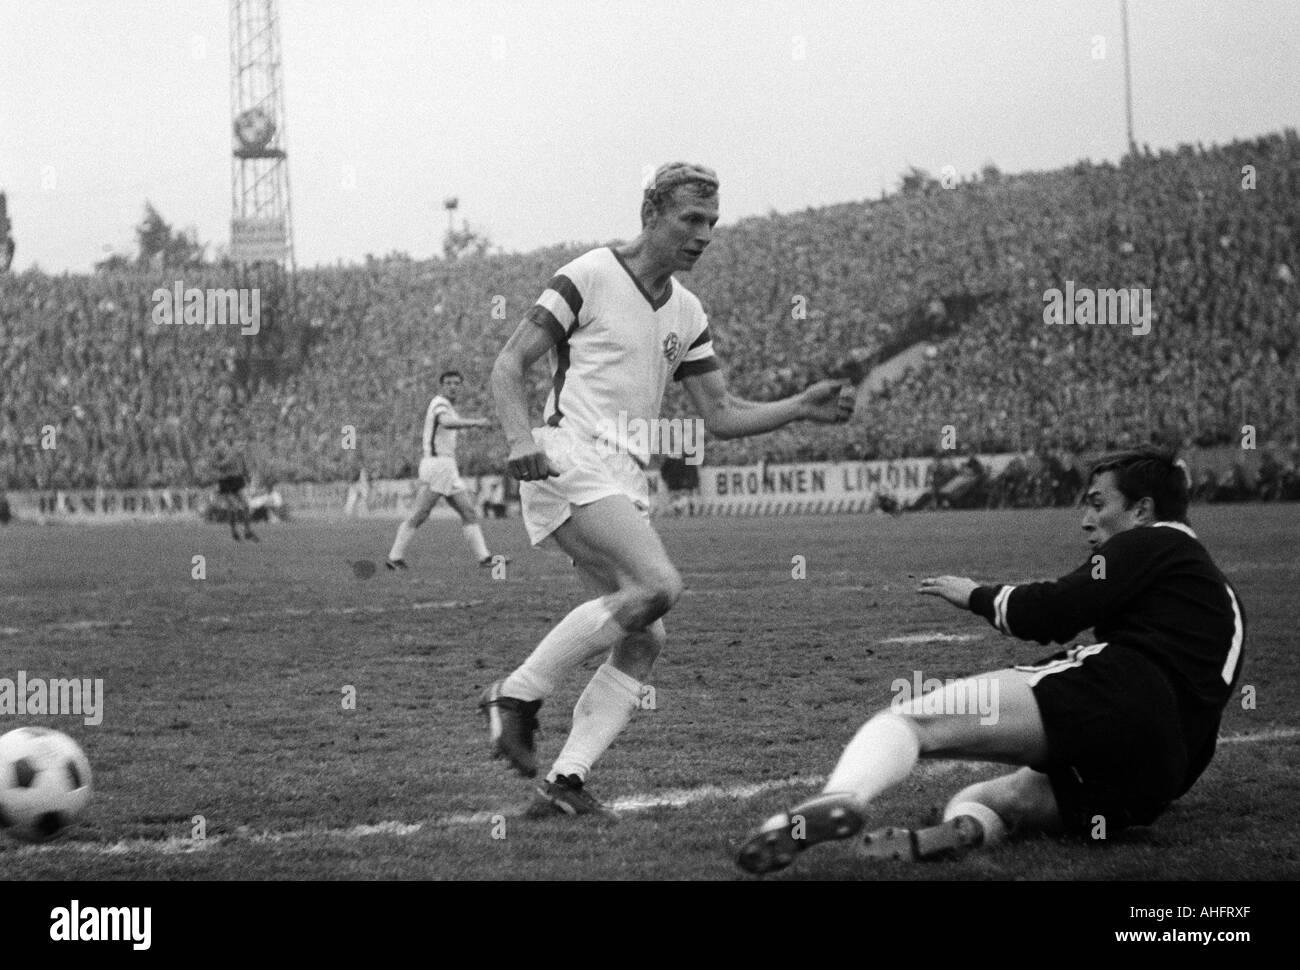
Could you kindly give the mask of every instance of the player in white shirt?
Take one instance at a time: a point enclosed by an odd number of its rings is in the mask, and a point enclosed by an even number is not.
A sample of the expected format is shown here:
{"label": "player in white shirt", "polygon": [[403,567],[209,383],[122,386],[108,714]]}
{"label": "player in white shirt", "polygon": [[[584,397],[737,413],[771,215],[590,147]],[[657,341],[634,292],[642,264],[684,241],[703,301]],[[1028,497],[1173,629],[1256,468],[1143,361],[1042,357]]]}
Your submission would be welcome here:
{"label": "player in white shirt", "polygon": [[459,475],[455,460],[456,433],[460,429],[490,427],[490,421],[485,418],[460,418],[453,407],[463,382],[461,372],[450,370],[440,375],[440,393],[432,399],[426,413],[422,438],[423,454],[418,473],[419,484],[414,508],[410,516],[399,525],[396,537],[385,564],[389,570],[408,569],[404,558],[407,547],[419,527],[425,522],[440,496],[444,496],[460,516],[466,541],[475,559],[482,566],[492,566],[494,558],[486,546],[475,508]]}
{"label": "player in white shirt", "polygon": [[[644,436],[611,441],[611,431],[657,420],[668,379],[682,380],[710,436],[732,438],[767,432],[797,420],[844,422],[852,412],[852,397],[839,381],[820,381],[796,396],[773,402],[750,402],[730,395],[713,349],[707,319],[698,299],[671,276],[692,269],[709,242],[718,217],[717,177],[705,166],[675,163],[661,167],[646,187],[641,207],[642,231],[631,243],[589,251],[560,269],[499,354],[492,373],[492,389],[509,446],[508,472],[520,480],[524,522],[533,545],[552,540],[572,559],[582,581],[597,596],[570,612],[511,675],[489,686],[479,704],[488,719],[492,750],[527,778],[536,775],[537,711],[563,678],[588,659],[608,654],[577,702],[568,739],[529,813],[585,814],[606,812],[583,786],[591,766],[629,722],[666,637],[661,617],[677,602],[683,583],[648,519],[649,499],[644,469],[652,440]],[[542,428],[530,427],[527,369],[548,353],[553,379]]]}

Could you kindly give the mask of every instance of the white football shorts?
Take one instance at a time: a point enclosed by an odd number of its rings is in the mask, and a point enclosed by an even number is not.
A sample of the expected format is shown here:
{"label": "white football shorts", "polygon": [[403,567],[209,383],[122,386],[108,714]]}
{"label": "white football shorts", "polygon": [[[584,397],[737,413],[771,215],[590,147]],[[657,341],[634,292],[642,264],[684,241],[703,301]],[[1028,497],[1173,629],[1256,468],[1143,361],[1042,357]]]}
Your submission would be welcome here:
{"label": "white football shorts", "polygon": [[466,485],[459,476],[455,460],[448,456],[434,456],[421,459],[418,471],[418,477],[420,481],[428,484],[435,493],[446,496],[459,491],[466,491]]}
{"label": "white football shorts", "polygon": [[531,430],[534,440],[542,447],[561,474],[541,481],[520,482],[520,493],[523,517],[531,543],[537,546],[570,517],[574,506],[583,506],[613,495],[623,495],[629,498],[645,519],[649,518],[650,505],[648,481],[642,469],[629,454],[602,450],[592,441],[569,428],[545,426]]}

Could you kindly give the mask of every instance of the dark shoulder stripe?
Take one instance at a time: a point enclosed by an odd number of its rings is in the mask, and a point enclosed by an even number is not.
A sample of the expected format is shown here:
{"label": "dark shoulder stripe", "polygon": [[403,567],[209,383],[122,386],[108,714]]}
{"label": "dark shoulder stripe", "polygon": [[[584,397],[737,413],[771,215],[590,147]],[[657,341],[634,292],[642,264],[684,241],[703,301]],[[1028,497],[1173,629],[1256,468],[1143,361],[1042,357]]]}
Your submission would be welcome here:
{"label": "dark shoulder stripe", "polygon": [[564,329],[552,313],[544,307],[534,304],[525,315],[525,319],[547,330],[556,344],[562,344],[566,342],[567,336]]}
{"label": "dark shoulder stripe", "polygon": [[583,297],[574,284],[567,276],[560,274],[552,278],[546,287],[552,289],[563,297],[573,314],[576,322],[583,303]]}
{"label": "dark shoulder stripe", "polygon": [[711,335],[709,327],[707,326],[688,348],[688,351],[696,349],[711,340]]}
{"label": "dark shoulder stripe", "polygon": [[678,367],[674,374],[674,380],[679,381],[685,378],[705,374],[720,369],[720,365],[716,356],[710,356],[699,360],[684,362]]}

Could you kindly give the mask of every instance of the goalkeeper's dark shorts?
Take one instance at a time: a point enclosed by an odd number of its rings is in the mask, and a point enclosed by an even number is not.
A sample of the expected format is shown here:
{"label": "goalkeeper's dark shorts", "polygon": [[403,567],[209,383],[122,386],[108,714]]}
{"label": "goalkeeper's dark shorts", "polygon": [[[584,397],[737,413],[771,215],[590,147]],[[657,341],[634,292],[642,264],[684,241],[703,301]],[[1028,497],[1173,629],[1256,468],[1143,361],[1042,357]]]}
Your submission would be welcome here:
{"label": "goalkeeper's dark shorts", "polygon": [[1188,712],[1165,673],[1138,651],[1118,645],[1101,643],[1071,648],[1034,664],[1016,668],[1036,675],[1030,681],[1043,720],[1048,750],[1047,764],[1032,766],[1048,775],[1066,831],[1086,835],[1104,830],[1107,836],[1130,826],[1148,825],[1193,784],[1213,756],[1221,712]]}
{"label": "goalkeeper's dark shorts", "polygon": [[233,475],[231,476],[225,476],[218,479],[218,495],[238,495],[245,487],[247,483],[244,475]]}

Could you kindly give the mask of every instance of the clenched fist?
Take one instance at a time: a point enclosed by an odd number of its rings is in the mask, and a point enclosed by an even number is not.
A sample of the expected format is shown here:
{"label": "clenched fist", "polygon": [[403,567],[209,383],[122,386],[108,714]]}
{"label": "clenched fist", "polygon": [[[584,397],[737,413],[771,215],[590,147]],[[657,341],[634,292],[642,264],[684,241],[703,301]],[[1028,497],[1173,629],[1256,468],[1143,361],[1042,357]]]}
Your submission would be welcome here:
{"label": "clenched fist", "polygon": [[543,448],[534,442],[527,442],[512,448],[507,461],[507,473],[519,481],[534,481],[557,476],[561,473],[550,460]]}

